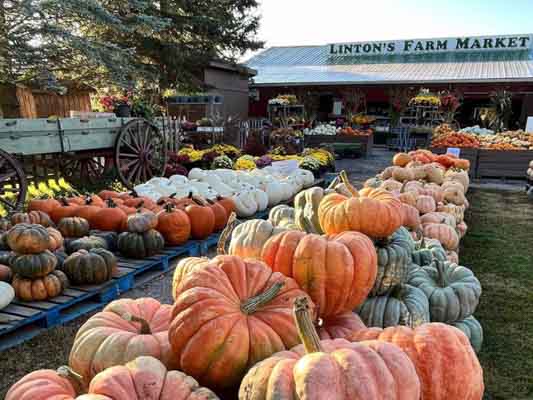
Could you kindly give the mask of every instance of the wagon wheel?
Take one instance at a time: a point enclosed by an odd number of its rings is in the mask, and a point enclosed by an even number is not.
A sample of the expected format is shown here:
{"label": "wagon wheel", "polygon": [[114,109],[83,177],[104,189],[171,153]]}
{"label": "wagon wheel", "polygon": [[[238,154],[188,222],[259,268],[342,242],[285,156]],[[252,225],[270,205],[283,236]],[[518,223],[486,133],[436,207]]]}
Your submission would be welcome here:
{"label": "wagon wheel", "polygon": [[18,160],[13,157],[4,151],[0,149],[0,206],[10,213],[16,210],[20,210],[24,204],[26,198],[27,182],[25,174]]}
{"label": "wagon wheel", "polygon": [[138,119],[130,122],[123,126],[119,134],[115,147],[115,163],[119,177],[123,184],[130,188],[138,184],[145,182],[154,176],[163,176],[166,167],[167,157],[166,142],[164,133],[146,120]]}
{"label": "wagon wheel", "polygon": [[92,184],[96,184],[102,177],[105,171],[105,158],[101,157],[94,157],[90,158],[80,159],[74,158],[70,158],[65,161],[62,166],[62,175],[68,180],[72,180],[87,181]]}

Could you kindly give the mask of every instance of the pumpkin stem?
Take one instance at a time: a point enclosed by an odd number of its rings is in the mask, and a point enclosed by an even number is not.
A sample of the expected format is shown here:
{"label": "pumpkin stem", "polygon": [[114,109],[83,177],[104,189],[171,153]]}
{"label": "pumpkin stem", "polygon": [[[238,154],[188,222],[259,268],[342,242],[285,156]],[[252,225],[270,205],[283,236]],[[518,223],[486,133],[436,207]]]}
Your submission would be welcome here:
{"label": "pumpkin stem", "polygon": [[107,204],[108,208],[115,208],[116,206],[115,202],[111,199],[113,198],[109,198],[107,201]]}
{"label": "pumpkin stem", "polygon": [[81,394],[86,392],[84,383],[83,382],[83,376],[77,373],[68,366],[61,366],[56,370],[56,374],[71,381],[74,385],[76,389],[76,394]]}
{"label": "pumpkin stem", "polygon": [[435,260],[434,263],[438,273],[438,284],[443,288],[447,287],[449,284],[445,271],[445,262],[437,260]]}
{"label": "pumpkin stem", "polygon": [[334,190],[337,185],[339,184],[339,178],[337,175],[332,181],[328,187],[327,186],[326,190]]}
{"label": "pumpkin stem", "polygon": [[69,205],[68,201],[65,197],[61,197],[59,200],[62,204],[63,206],[67,206]]}
{"label": "pumpkin stem", "polygon": [[169,202],[164,205],[164,208],[167,213],[169,213],[173,212],[174,208],[175,208],[174,204],[173,204]]}
{"label": "pumpkin stem", "polygon": [[283,282],[275,282],[270,288],[263,292],[241,303],[241,311],[247,315],[252,314],[257,311],[257,309],[266,304],[275,298],[283,287],[285,283]]}
{"label": "pumpkin stem", "polygon": [[225,228],[222,231],[217,244],[217,254],[222,255],[226,254],[226,244],[234,229],[239,225],[239,221],[237,220],[235,212],[232,212],[227,220]]}
{"label": "pumpkin stem", "polygon": [[298,330],[299,336],[303,344],[307,354],[318,352],[322,352],[323,350],[319,336],[314,326],[311,315],[309,302],[308,298],[302,296],[295,300],[293,309],[295,322]]}
{"label": "pumpkin stem", "polygon": [[349,179],[345,170],[342,170],[339,175],[341,182],[345,184],[346,187],[353,197],[358,197],[358,193],[357,191],[350,182]]}
{"label": "pumpkin stem", "polygon": [[129,322],[133,322],[140,323],[141,327],[139,333],[143,335],[148,335],[152,334],[152,332],[148,323],[145,319],[135,316],[129,313],[126,313],[122,315],[123,319]]}

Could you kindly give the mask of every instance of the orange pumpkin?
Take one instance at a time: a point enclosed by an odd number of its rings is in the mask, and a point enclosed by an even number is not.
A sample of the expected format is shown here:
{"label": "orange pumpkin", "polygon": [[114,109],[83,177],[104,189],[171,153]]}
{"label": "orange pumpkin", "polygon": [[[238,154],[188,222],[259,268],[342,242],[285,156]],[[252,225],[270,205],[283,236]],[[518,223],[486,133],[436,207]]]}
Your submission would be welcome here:
{"label": "orange pumpkin", "polygon": [[166,205],[164,210],[159,212],[157,216],[158,220],[157,229],[163,236],[167,245],[175,246],[183,244],[189,239],[191,232],[191,223],[188,216],[184,211],[177,209],[170,203]]}
{"label": "orange pumpkin", "polygon": [[229,215],[228,215],[226,210],[220,203],[207,199],[206,200],[209,206],[213,212],[215,218],[215,222],[214,231],[217,232],[221,231],[225,227],[228,220]]}
{"label": "orange pumpkin", "polygon": [[453,166],[454,168],[458,168],[464,170],[469,171],[470,167],[470,161],[466,159],[457,159],[453,160]]}
{"label": "orange pumpkin", "polygon": [[295,279],[302,289],[307,292],[317,306],[320,318],[328,318],[353,309],[364,301],[374,284],[377,272],[377,255],[372,241],[363,234],[356,232],[346,232],[336,235],[323,236],[296,231],[286,231],[272,237],[264,245],[261,257],[273,270]]}
{"label": "orange pumpkin", "polygon": [[453,158],[448,155],[440,155],[436,157],[436,162],[440,164],[446,168],[447,169],[451,167],[455,164],[455,160],[457,160]]}
{"label": "orange pumpkin", "polygon": [[205,267],[209,264],[211,260],[206,257],[187,257],[180,260],[175,268],[172,280],[172,291],[173,299],[176,300],[179,293],[179,287],[185,279],[188,274],[194,270]]}
{"label": "orange pumpkin", "polygon": [[138,208],[143,207],[149,210],[152,210],[157,207],[157,206],[156,202],[149,198],[144,196],[137,196],[139,197],[134,197],[130,199],[126,199],[123,204],[128,207]]}
{"label": "orange pumpkin", "polygon": [[219,196],[217,198],[217,202],[224,207],[228,216],[233,212],[235,212],[235,205],[234,201],[230,198]]}
{"label": "orange pumpkin", "polygon": [[398,199],[403,203],[409,205],[413,207],[416,207],[417,194],[413,191],[409,191],[405,192],[406,191],[402,192],[398,195]]}
{"label": "orange pumpkin", "polygon": [[349,311],[324,320],[320,319],[317,327],[317,331],[321,340],[334,339],[345,339],[351,336],[355,332],[362,329],[365,329],[366,327],[362,320],[356,313]]}
{"label": "orange pumpkin", "polygon": [[[122,365],[140,356],[152,356],[162,361],[165,365],[170,366],[170,348],[168,340],[168,329],[170,321],[172,306],[161,304],[156,300],[151,298],[141,298],[139,299],[121,299],[113,301],[104,308],[102,312],[97,313],[81,326],[77,333],[72,346],[69,358],[69,366],[76,372],[82,376],[86,385],[99,372],[115,365]],[[114,340],[105,340],[111,338]]]}
{"label": "orange pumpkin", "polygon": [[429,213],[436,211],[436,203],[434,198],[430,196],[426,195],[419,195],[416,202],[416,207],[420,213],[420,214],[424,214]]}
{"label": "orange pumpkin", "polygon": [[113,200],[109,199],[107,208],[103,208],[97,213],[92,217],[93,228],[104,231],[119,231],[123,228],[127,221],[127,214],[122,210],[116,206]]}
{"label": "orange pumpkin", "polygon": [[60,367],[57,371],[51,370],[38,370],[26,375],[15,383],[9,390],[6,395],[5,400],[75,400],[77,393],[82,392],[82,385],[79,384],[80,377],[66,367]]}
{"label": "orange pumpkin", "polygon": [[64,241],[63,237],[60,231],[54,228],[50,227],[46,228],[47,232],[48,231],[50,239],[49,240],[49,244],[50,242],[48,249],[53,252],[54,252],[62,247],[63,247]]}
{"label": "orange pumpkin", "polygon": [[77,212],[79,205],[74,205],[70,204],[65,198],[61,198],[62,206],[54,208],[49,214],[49,215],[53,222],[57,224],[61,219],[74,216]]}
{"label": "orange pumpkin", "polygon": [[412,161],[411,156],[410,156],[406,153],[397,153],[393,158],[393,165],[396,166],[400,167],[404,167]]}
{"label": "orange pumpkin", "polygon": [[193,204],[188,205],[185,207],[185,211],[188,216],[191,223],[191,236],[193,239],[202,240],[206,238],[214,232],[215,224],[215,216],[213,211],[209,206],[205,206],[198,200],[193,198]]}
{"label": "orange pumpkin", "polygon": [[389,400],[420,400],[420,381],[413,365],[408,356],[397,347],[386,342],[376,341],[353,343],[343,339],[331,340],[320,340],[314,328],[305,303],[298,299],[295,309],[295,318],[303,345],[275,355],[255,365],[243,379],[239,392],[239,400],[252,399],[256,400],[291,399],[372,400],[376,399]]}
{"label": "orange pumpkin", "polygon": [[105,201],[104,202],[110,199],[118,198],[120,194],[115,191],[111,190],[103,190],[98,193],[98,197]]}
{"label": "orange pumpkin", "polygon": [[412,231],[416,231],[420,227],[421,223],[420,215],[418,209],[407,204],[403,204],[402,208],[403,214],[403,220],[402,225],[408,229]]}
{"label": "orange pumpkin", "polygon": [[40,211],[30,211],[27,213],[14,213],[11,217],[11,224],[14,225],[22,223],[31,224],[36,224],[40,225],[44,227],[49,227],[54,225],[48,214],[44,212]]}
{"label": "orange pumpkin", "polygon": [[238,384],[248,369],[256,363],[276,352],[284,350],[299,343],[298,333],[291,314],[292,308],[295,298],[305,295],[294,280],[272,270],[262,262],[250,259],[244,260],[237,256],[216,256],[208,265],[194,270],[187,275],[177,289],[176,298],[172,313],[172,320],[169,330],[169,337],[175,362],[181,370],[210,387],[229,387]]}
{"label": "orange pumpkin", "polygon": [[82,206],[79,207],[74,216],[82,218],[88,221],[92,228],[93,224],[92,220],[95,216],[95,215],[103,208],[98,206],[92,205],[92,202],[86,202],[86,204]]}
{"label": "orange pumpkin", "polygon": [[415,367],[421,382],[421,400],[481,400],[484,392],[483,371],[466,335],[457,328],[441,323],[427,323],[413,329],[404,326],[390,327],[383,330],[379,328],[372,328],[357,331],[352,335],[351,340],[357,341],[376,340],[389,342],[399,347],[409,356]]}
{"label": "orange pumpkin", "polygon": [[450,226],[446,224],[440,223],[431,223],[423,225],[423,232],[424,236],[430,238],[439,240],[443,246],[447,250],[456,250],[459,244],[459,237],[455,229]]}
{"label": "orange pumpkin", "polygon": [[49,214],[56,208],[58,208],[62,206],[62,205],[58,200],[54,199],[34,199],[29,202],[28,207],[28,211],[41,211],[46,213]]}

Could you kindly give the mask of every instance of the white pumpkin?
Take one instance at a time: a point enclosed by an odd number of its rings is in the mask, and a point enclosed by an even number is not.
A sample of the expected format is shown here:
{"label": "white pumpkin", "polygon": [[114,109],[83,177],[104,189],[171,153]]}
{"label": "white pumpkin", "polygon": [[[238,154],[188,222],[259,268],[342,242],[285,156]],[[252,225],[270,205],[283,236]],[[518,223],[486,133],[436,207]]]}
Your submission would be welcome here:
{"label": "white pumpkin", "polygon": [[[163,196],[160,192],[156,190],[154,186],[151,184],[142,184],[134,187],[134,191],[140,196],[147,197],[156,202]],[[168,195],[175,193],[173,192]]]}
{"label": "white pumpkin", "polygon": [[9,283],[0,281],[0,310],[8,306],[13,300],[15,296],[15,292],[13,288]]}
{"label": "white pumpkin", "polygon": [[294,222],[295,216],[295,210],[293,207],[286,205],[277,205],[270,210],[268,219],[272,224],[274,226],[278,226],[283,221],[289,221]]}
{"label": "white pumpkin", "polygon": [[235,204],[235,210],[238,217],[250,217],[254,215],[258,210],[258,205],[253,194],[249,191],[242,191],[233,196],[232,198]]}
{"label": "white pumpkin", "polygon": [[263,211],[267,209],[268,205],[268,195],[263,191],[258,189],[254,189],[252,192],[253,195],[257,204],[257,210],[259,211]]}
{"label": "white pumpkin", "polygon": [[291,176],[296,176],[302,179],[302,183],[304,188],[307,188],[313,185],[315,181],[313,173],[310,171],[302,169],[297,169],[291,173]]}
{"label": "white pumpkin", "polygon": [[186,176],[180,175],[174,175],[169,178],[170,183],[175,186],[181,185],[188,184],[189,180]]}
{"label": "white pumpkin", "polygon": [[261,190],[265,191],[268,197],[268,206],[271,207],[275,206],[281,202],[283,197],[283,190],[278,182],[272,181],[274,182],[267,182],[263,183],[260,187]]}
{"label": "white pumpkin", "polygon": [[198,180],[202,180],[205,176],[206,172],[201,169],[197,168],[194,168],[189,171],[188,177],[191,181],[193,179]]}

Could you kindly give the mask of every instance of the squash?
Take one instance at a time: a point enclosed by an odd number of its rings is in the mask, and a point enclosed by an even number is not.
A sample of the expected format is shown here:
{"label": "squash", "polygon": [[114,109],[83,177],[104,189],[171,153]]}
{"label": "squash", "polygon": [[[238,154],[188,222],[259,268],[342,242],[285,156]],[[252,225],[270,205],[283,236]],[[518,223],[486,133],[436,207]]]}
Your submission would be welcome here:
{"label": "squash", "polygon": [[[141,298],[137,299],[121,299],[111,302],[101,311],[92,316],[81,326],[76,335],[69,356],[69,366],[84,378],[86,385],[97,374],[107,368],[117,365],[123,365],[140,356],[152,356],[160,360],[164,365],[171,366],[170,355],[170,347],[168,339],[168,328],[170,323],[172,306],[163,304],[152,298]],[[112,336],[114,340],[106,340]]]}
{"label": "squash", "polygon": [[295,210],[293,207],[286,205],[277,205],[270,210],[268,219],[273,226],[279,226],[282,220],[295,222]]}
{"label": "squash", "polygon": [[176,298],[172,312],[172,320],[168,333],[173,355],[173,360],[180,369],[210,387],[230,387],[240,382],[247,370],[256,363],[276,352],[284,350],[299,343],[298,333],[292,319],[291,311],[295,298],[305,295],[294,280],[272,270],[262,262],[250,259],[242,259],[236,256],[218,256],[205,265],[188,273],[177,289]]}
{"label": "squash", "polygon": [[62,235],[67,238],[71,237],[76,238],[82,237],[88,235],[90,229],[89,222],[83,218],[77,217],[68,217],[60,220],[58,224],[58,228]]}
{"label": "squash", "polygon": [[454,250],[458,248],[459,242],[459,238],[456,231],[448,225],[440,223],[440,224],[431,223],[423,225],[423,235],[430,238],[439,240],[440,242],[446,250]]}
{"label": "squash", "polygon": [[412,261],[415,264],[419,266],[423,266],[430,265],[434,261],[446,261],[446,252],[439,241],[435,239],[426,238],[422,237],[422,239],[415,244],[415,250],[411,253]]}
{"label": "squash", "polygon": [[421,215],[437,211],[436,210],[436,203],[433,197],[425,195],[419,195],[416,201],[416,207],[420,213]]}
{"label": "squash", "polygon": [[47,228],[46,228],[49,235],[49,245],[48,250],[54,252],[59,249],[63,247],[64,241],[63,237],[60,231],[54,228],[50,227],[49,227]]}
{"label": "squash", "polygon": [[412,231],[416,231],[421,226],[421,221],[418,209],[414,207],[407,204],[402,204],[402,210],[403,216],[402,221],[402,225],[408,229]]}
{"label": "squash", "polygon": [[483,342],[483,328],[479,322],[473,315],[463,320],[457,321],[450,324],[463,332],[468,338],[475,352],[479,353],[481,350]]}
{"label": "squash", "polygon": [[346,232],[336,235],[323,236],[296,231],[287,231],[274,236],[267,241],[263,248],[262,258],[273,270],[295,279],[302,289],[308,293],[318,308],[320,317],[325,319],[353,309],[358,305],[362,303],[372,288],[376,279],[377,271],[377,255],[372,241],[363,234],[356,232]]}
{"label": "squash", "polygon": [[460,182],[464,190],[465,194],[468,190],[470,182],[470,179],[468,174],[467,171],[454,169],[449,169],[445,174],[445,180],[448,181],[455,181]]}
{"label": "squash", "polygon": [[58,200],[51,198],[47,199],[33,199],[29,201],[28,206],[28,212],[35,211],[40,211],[50,215],[53,210],[62,206],[62,205]]}
{"label": "squash", "polygon": [[157,231],[152,229],[144,233],[124,232],[119,235],[117,246],[123,256],[137,259],[141,259],[155,255],[159,253],[163,250],[165,243],[163,236]]}
{"label": "squash", "polygon": [[421,383],[421,400],[481,400],[484,392],[483,370],[466,336],[458,329],[442,323],[428,323],[413,329],[403,326],[391,327],[383,329],[371,328],[360,330],[352,334],[350,340],[357,341],[377,340],[391,343],[401,348],[414,364]]}
{"label": "squash", "polygon": [[120,232],[126,222],[127,218],[127,214],[121,209],[116,206],[114,200],[109,199],[107,203],[108,207],[107,208],[103,208],[97,213],[93,216],[92,221],[92,228],[103,231],[111,231]]}
{"label": "squash", "polygon": [[0,310],[1,310],[9,305],[13,300],[15,296],[15,292],[13,287],[8,283],[7,282],[0,279]]}
{"label": "squash", "polygon": [[404,204],[411,205],[409,206],[416,207],[416,201],[418,196],[415,192],[411,191],[403,191],[398,195],[398,199]]}
{"label": "squash", "polygon": [[425,168],[421,166],[416,166],[414,167],[410,167],[413,173],[413,176],[416,181],[423,180],[424,180],[427,178],[427,174]]}
{"label": "squash", "polygon": [[318,212],[320,224],[325,233],[332,234],[348,231],[357,231],[376,239],[388,237],[400,227],[403,221],[402,203],[385,190],[365,188],[358,192],[350,185],[345,175],[341,175],[352,191],[354,197],[349,197],[339,194],[328,194],[320,203]]}
{"label": "squash", "polygon": [[11,260],[11,266],[13,273],[19,275],[24,278],[29,278],[31,279],[43,277],[51,273],[55,268],[57,264],[57,259],[53,253],[46,249],[45,251],[37,254],[16,254]]}
{"label": "squash", "polygon": [[201,240],[205,239],[214,232],[215,224],[215,214],[211,208],[202,204],[198,199],[194,198],[193,199],[194,204],[191,204],[185,207],[185,211],[188,216],[191,223],[191,237],[194,239]]}
{"label": "squash", "polygon": [[9,246],[15,252],[22,254],[36,254],[45,251],[50,246],[50,236],[47,230],[42,225],[28,224],[18,224],[8,231],[6,239]]}
{"label": "squash", "polygon": [[367,179],[363,184],[363,187],[378,188],[380,187],[383,182],[383,180],[378,176]]}
{"label": "squash", "polygon": [[158,221],[156,214],[150,211],[141,211],[139,208],[136,213],[130,214],[127,218],[127,228],[128,232],[143,233],[157,227]]}
{"label": "squash", "polygon": [[232,198],[234,202],[235,206],[235,211],[238,217],[246,218],[254,215],[259,209],[258,204],[254,196],[248,191],[240,191]]}
{"label": "squash", "polygon": [[164,206],[164,210],[159,212],[157,215],[158,220],[157,229],[161,234],[165,240],[166,244],[170,246],[177,246],[186,243],[190,237],[191,231],[191,223],[189,217],[185,212],[174,207],[172,204],[169,203]]}
{"label": "squash", "polygon": [[294,219],[298,227],[302,230],[308,233],[322,234],[323,232],[322,228],[321,228],[318,216],[318,211],[319,205],[324,196],[324,190],[318,187],[314,187],[305,190],[297,194],[294,200]]}
{"label": "squash", "polygon": [[224,207],[229,219],[229,214],[230,216],[232,212],[235,212],[235,202],[230,198],[229,197],[217,196],[217,203],[223,206]]}
{"label": "squash", "polygon": [[0,282],[11,282],[13,274],[12,273],[11,268],[5,265],[1,264],[0,265]]}
{"label": "squash", "polygon": [[58,296],[69,286],[69,282],[67,276],[62,272],[58,270],[54,270],[49,274],[43,277],[31,279],[25,278],[19,275],[14,274],[12,285],[18,298],[24,301],[43,301]]}
{"label": "squash", "polygon": [[418,195],[420,191],[424,189],[424,185],[422,182],[418,181],[409,181],[411,182],[407,182],[401,187],[401,192],[412,192]]}
{"label": "squash", "polygon": [[357,311],[364,323],[369,327],[378,327],[383,328],[391,326],[404,325],[412,327],[418,326],[424,323],[430,322],[430,315],[428,299],[423,291],[415,287],[408,284],[399,284],[383,295],[375,297],[370,297],[359,307]]}
{"label": "squash", "polygon": [[399,167],[405,167],[412,161],[411,156],[406,153],[401,152],[396,154],[395,154],[392,161],[393,165]]}
{"label": "squash", "polygon": [[239,389],[239,400],[312,399],[350,400],[357,399],[420,400],[420,382],[413,364],[405,353],[395,346],[384,342],[352,343],[344,339],[330,340],[320,340],[310,317],[307,303],[298,298],[295,308],[295,318],[299,333],[303,344],[284,352],[275,355],[255,365],[245,376]]}
{"label": "squash", "polygon": [[387,180],[392,178],[392,174],[394,169],[395,169],[395,166],[389,166],[383,170],[379,176],[382,180]]}
{"label": "squash", "polygon": [[67,254],[71,254],[81,250],[89,251],[93,249],[102,249],[109,250],[108,244],[104,238],[96,236],[91,235],[73,240],[67,242],[66,247]]}
{"label": "squash", "polygon": [[350,336],[355,331],[366,328],[366,326],[358,315],[354,312],[348,311],[324,320],[319,318],[316,328],[319,336],[321,340],[336,339],[344,339]]}
{"label": "squash", "polygon": [[429,300],[430,313],[432,322],[453,322],[465,319],[473,314],[478,304],[482,289],[479,281],[469,269],[446,261],[436,261],[429,266],[426,266],[413,270],[409,274],[408,281],[410,285],[417,287],[423,291]]}
{"label": "squash", "polygon": [[49,227],[54,225],[48,214],[42,211],[30,211],[26,213],[14,213],[11,217],[11,224],[14,225],[22,223],[31,224],[36,224],[41,225],[45,227]]}
{"label": "squash", "polygon": [[117,260],[113,253],[101,248],[95,248],[88,251],[82,249],[71,254],[68,258],[64,260],[61,270],[65,273],[71,282],[75,284],[100,284],[110,280],[117,269]]}

